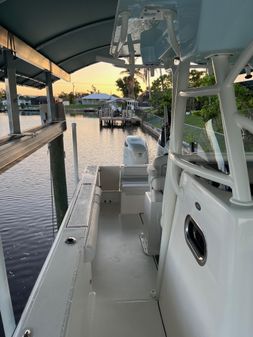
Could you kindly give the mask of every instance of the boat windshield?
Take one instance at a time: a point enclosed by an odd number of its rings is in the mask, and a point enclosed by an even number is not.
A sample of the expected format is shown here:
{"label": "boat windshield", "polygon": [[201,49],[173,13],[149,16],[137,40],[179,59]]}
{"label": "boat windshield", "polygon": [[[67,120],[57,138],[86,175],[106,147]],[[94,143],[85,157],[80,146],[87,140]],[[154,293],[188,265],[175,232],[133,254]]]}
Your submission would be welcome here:
{"label": "boat windshield", "polygon": [[[194,111],[186,114],[185,119],[183,141],[183,154],[187,155],[187,159],[197,164],[211,168],[229,175],[229,166],[227,157],[227,153],[223,129],[219,112],[215,118],[211,118],[206,121],[203,121],[200,111]],[[252,191],[253,193],[253,136],[249,131],[242,129],[242,136],[246,158],[247,160],[248,173]],[[245,111],[239,111],[239,113],[253,120],[253,108]]]}
{"label": "boat windshield", "polygon": [[[246,155],[248,172],[251,190],[251,194],[253,195],[253,134],[252,134],[248,131],[244,129],[242,129],[242,135],[244,144],[244,148]],[[253,109],[249,109],[245,111],[242,111],[242,114],[252,120],[253,120]]]}
{"label": "boat windshield", "polygon": [[226,148],[223,130],[221,123],[219,122],[220,118],[212,118],[205,121],[203,119],[199,112],[192,112],[186,114],[185,120],[183,140],[183,154],[190,154],[196,164],[205,165],[209,166],[209,167],[227,174],[229,173],[229,167],[228,165]]}

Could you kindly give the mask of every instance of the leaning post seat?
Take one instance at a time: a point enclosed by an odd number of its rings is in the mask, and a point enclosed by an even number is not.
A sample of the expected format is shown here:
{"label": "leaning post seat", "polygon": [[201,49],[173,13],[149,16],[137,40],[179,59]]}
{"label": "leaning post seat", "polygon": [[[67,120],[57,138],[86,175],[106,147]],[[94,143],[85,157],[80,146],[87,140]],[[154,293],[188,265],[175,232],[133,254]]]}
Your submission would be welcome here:
{"label": "leaning post seat", "polygon": [[158,255],[160,249],[161,231],[160,220],[162,212],[162,207],[163,193],[167,166],[168,156],[166,153],[165,155],[159,156],[154,159],[153,163],[149,165],[147,169],[150,188],[150,190],[145,193],[144,206],[144,214],[143,218],[144,222],[144,231],[141,240],[142,240],[143,248],[146,253],[150,255]]}
{"label": "leaning post seat", "polygon": [[132,214],[143,213],[144,209],[144,198],[145,192],[149,190],[149,187],[147,171],[147,165],[137,165],[133,166],[122,166],[121,169],[120,190],[121,188],[121,214]]}
{"label": "leaning post seat", "polygon": [[153,198],[152,199],[156,200],[157,194],[156,192],[163,192],[164,188],[166,172],[167,167],[168,155],[167,154],[160,156],[156,157],[151,165],[149,165],[147,169],[149,182],[150,186],[150,191]]}

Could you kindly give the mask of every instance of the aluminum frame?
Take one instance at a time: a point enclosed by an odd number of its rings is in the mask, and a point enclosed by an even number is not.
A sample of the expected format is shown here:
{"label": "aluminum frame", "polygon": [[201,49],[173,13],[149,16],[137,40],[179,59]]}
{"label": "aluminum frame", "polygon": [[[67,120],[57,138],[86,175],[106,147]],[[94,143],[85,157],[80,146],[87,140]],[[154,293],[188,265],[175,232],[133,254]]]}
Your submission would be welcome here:
{"label": "aluminum frame", "polygon": [[10,50],[19,58],[45,71],[51,72],[55,76],[60,79],[70,82],[71,79],[69,74],[61,68],[30,46],[14,35],[6,29],[0,25],[0,46]]}

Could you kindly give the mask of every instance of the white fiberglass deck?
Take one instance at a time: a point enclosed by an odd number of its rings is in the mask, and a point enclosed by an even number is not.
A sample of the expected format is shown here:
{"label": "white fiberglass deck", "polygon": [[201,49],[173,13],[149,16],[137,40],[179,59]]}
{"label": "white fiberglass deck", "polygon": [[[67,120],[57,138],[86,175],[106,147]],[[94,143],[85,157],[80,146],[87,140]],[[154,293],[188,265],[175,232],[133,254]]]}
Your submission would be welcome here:
{"label": "white fiberglass deck", "polygon": [[139,337],[143,336],[148,337],[165,337],[164,332],[157,302],[150,295],[151,290],[155,288],[156,276],[157,271],[153,258],[146,256],[143,252],[140,242],[139,235],[142,231],[142,225],[141,218],[137,215],[119,215],[120,207],[119,203],[104,203],[101,207],[98,238],[97,245],[97,254],[93,266],[93,288],[96,293],[95,311],[91,335],[94,337],[109,337],[113,336],[122,337]]}
{"label": "white fiberglass deck", "polygon": [[[50,336],[69,337],[165,337],[161,316],[157,301],[151,296],[151,292],[155,288],[157,271],[153,258],[144,254],[141,245],[139,236],[143,229],[142,221],[138,214],[129,214],[120,215],[120,192],[104,192],[100,199],[100,190],[96,187],[98,167],[88,167],[78,186],[62,225],[56,239],[30,297],[26,307],[13,336],[18,337],[22,336],[28,327],[38,337]],[[95,231],[99,204],[101,204],[98,227],[98,237],[96,242],[90,240]],[[75,238],[75,243],[69,244],[68,240]],[[93,261],[93,252],[97,253]]]}

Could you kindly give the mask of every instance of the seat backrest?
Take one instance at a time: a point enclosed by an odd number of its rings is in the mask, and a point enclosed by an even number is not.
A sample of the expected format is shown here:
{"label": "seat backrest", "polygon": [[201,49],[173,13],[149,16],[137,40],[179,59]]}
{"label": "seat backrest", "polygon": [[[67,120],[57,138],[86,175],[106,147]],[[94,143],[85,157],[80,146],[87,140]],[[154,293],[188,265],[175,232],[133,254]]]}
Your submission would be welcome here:
{"label": "seat backrest", "polygon": [[131,178],[146,177],[147,175],[147,165],[134,165],[132,166],[121,166],[121,178]]}
{"label": "seat backrest", "polygon": [[138,166],[122,166],[121,169],[120,190],[123,191],[130,193],[139,193],[143,194],[147,191],[149,190],[149,186],[147,170],[147,165],[140,165]]}
{"label": "seat backrest", "polygon": [[148,171],[150,187],[151,192],[153,191],[151,190],[157,191],[161,191],[161,193],[164,189],[165,179],[167,166],[168,156],[166,153],[165,155],[159,156],[155,158],[152,164],[148,166]]}

